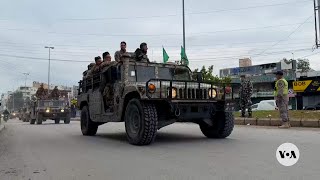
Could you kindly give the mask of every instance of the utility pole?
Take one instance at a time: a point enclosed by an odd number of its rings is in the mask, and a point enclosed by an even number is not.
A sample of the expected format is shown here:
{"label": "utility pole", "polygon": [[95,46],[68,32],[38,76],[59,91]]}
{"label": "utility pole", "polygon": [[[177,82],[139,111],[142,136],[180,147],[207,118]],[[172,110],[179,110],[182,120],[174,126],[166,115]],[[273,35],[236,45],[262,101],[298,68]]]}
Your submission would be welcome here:
{"label": "utility pole", "polygon": [[14,111],[14,104],[15,106],[14,102],[15,98],[14,97],[14,92],[13,90],[12,96],[13,104],[12,111]]}
{"label": "utility pole", "polygon": [[294,53],[292,51],[293,59],[291,60],[294,60]]}
{"label": "utility pole", "polygon": [[184,0],[182,0],[182,8],[183,12],[182,17],[183,15],[183,47],[186,52],[185,38],[185,5]]}
{"label": "utility pole", "polygon": [[31,73],[21,73],[25,75],[25,86],[23,87],[26,87],[27,76],[31,75],[29,74]]}
{"label": "utility pole", "polygon": [[49,49],[49,59],[48,72],[48,95],[50,92],[49,93],[50,88],[50,57],[51,49],[54,49],[54,47],[46,46],[44,47]]}

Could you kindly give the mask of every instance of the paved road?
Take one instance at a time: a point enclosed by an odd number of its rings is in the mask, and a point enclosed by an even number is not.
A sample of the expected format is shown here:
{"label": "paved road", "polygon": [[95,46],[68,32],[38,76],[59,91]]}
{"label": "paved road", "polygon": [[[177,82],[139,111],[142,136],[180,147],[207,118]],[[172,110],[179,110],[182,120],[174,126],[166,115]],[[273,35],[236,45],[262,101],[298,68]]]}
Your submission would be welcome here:
{"label": "paved road", "polygon": [[[6,129],[0,133],[0,180],[19,180],[24,179],[29,180],[87,180],[91,179],[106,180],[121,180],[132,179],[136,180],[153,179],[183,180],[236,179],[282,179],[320,179],[320,131],[316,129],[301,129],[281,130],[274,128],[269,128],[246,126],[237,126],[232,134],[228,139],[220,140],[211,140],[204,138],[197,126],[190,124],[178,124],[162,129],[159,133],[155,145],[140,147],[129,145],[126,141],[123,124],[108,124],[101,126],[96,137],[85,137],[80,134],[79,122],[73,122],[69,125],[57,125],[47,122],[42,125],[31,125],[14,120],[10,120],[6,125]],[[300,148],[300,161],[292,167],[282,167],[275,158],[275,152],[278,146],[285,142],[293,142]]]}

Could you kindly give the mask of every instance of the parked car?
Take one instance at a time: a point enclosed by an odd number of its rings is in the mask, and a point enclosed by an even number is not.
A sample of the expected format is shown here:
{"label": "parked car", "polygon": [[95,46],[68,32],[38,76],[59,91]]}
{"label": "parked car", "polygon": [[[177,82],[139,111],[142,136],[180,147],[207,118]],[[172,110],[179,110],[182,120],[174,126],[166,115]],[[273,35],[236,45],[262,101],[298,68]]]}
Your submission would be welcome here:
{"label": "parked car", "polygon": [[320,102],[314,105],[306,106],[305,105],[304,110],[320,110]]}
{"label": "parked car", "polygon": [[277,108],[275,100],[264,100],[256,104],[252,105],[252,111],[270,110],[278,110],[278,108]]}

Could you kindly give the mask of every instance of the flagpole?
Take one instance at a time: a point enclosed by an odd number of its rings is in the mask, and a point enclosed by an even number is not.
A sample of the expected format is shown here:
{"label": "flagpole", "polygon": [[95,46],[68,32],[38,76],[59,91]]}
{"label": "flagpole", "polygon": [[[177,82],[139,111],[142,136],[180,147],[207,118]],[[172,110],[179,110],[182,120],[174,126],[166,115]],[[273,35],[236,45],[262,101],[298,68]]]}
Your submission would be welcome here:
{"label": "flagpole", "polygon": [[186,51],[185,40],[185,7],[184,3],[185,5],[184,0],[182,0],[182,5],[183,15],[182,13],[183,19],[183,46],[185,51]]}

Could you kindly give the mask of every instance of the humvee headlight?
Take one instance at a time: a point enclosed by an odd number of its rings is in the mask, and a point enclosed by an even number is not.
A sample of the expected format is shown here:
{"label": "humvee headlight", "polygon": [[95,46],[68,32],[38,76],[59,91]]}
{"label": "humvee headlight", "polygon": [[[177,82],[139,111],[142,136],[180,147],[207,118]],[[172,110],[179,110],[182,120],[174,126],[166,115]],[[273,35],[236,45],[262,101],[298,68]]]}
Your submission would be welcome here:
{"label": "humvee headlight", "polygon": [[46,109],[46,111],[44,112],[49,113],[50,111],[50,109]]}
{"label": "humvee headlight", "polygon": [[149,93],[154,93],[156,90],[156,88],[154,84],[150,84],[149,83],[148,88]]}
{"label": "humvee headlight", "polygon": [[217,91],[214,89],[209,89],[208,94],[209,97],[211,98],[215,98],[217,95]]}
{"label": "humvee headlight", "polygon": [[61,109],[62,114],[65,110],[63,109]]}

